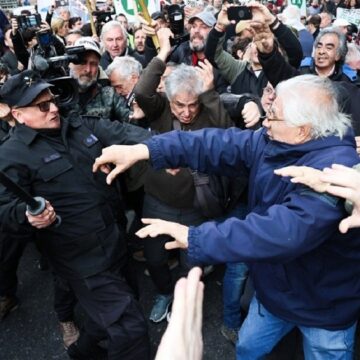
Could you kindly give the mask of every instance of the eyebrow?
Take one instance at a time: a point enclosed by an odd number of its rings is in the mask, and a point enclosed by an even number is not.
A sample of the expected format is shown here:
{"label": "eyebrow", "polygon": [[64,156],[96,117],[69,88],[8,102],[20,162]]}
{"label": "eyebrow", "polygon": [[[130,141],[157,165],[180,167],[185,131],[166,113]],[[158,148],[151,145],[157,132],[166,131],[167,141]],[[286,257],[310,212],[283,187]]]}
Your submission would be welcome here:
{"label": "eyebrow", "polygon": [[319,45],[323,46],[324,45],[325,46],[334,48],[335,46],[335,44],[333,43],[323,43],[319,41],[318,43],[318,47]]}

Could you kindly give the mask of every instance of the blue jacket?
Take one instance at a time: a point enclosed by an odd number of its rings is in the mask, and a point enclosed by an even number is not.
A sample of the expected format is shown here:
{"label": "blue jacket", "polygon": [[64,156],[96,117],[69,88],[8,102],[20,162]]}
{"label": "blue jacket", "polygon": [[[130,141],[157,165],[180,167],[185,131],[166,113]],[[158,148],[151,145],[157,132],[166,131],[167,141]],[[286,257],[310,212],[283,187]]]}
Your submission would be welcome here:
{"label": "blue jacket", "polygon": [[275,169],[290,165],[305,165],[321,169],[335,163],[351,166],[359,162],[353,135],[349,134],[343,139],[333,136],[307,142],[300,145],[291,145],[270,140],[263,129],[256,131],[232,129],[212,129],[190,132],[174,132],[154,137],[146,142],[150,151],[152,164],[156,168],[175,168],[188,166],[199,171],[234,177],[244,173],[249,175],[249,209],[251,213],[243,220],[230,218],[222,222],[206,222],[199,226],[190,228],[188,255],[191,262],[213,263],[242,262],[248,263],[258,299],[273,314],[287,321],[306,326],[323,328],[331,330],[347,328],[358,319],[360,312],[360,229],[354,229],[343,235],[338,232],[338,223],[346,215],[342,201],[327,194],[319,194],[304,186],[291,183],[288,178],[282,178],[274,174]]}

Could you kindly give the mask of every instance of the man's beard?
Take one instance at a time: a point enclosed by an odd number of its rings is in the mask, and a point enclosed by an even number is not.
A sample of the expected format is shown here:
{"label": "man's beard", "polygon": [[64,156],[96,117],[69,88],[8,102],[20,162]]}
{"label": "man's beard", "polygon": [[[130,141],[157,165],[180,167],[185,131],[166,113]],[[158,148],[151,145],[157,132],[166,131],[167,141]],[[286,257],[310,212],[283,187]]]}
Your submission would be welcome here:
{"label": "man's beard", "polygon": [[85,76],[78,76],[71,68],[70,70],[70,76],[76,80],[78,84],[80,93],[81,92],[83,92],[87,90],[97,82],[97,74],[95,77]]}
{"label": "man's beard", "polygon": [[[201,36],[202,43],[196,44],[198,45],[193,45],[192,41],[194,38],[195,37],[191,37],[190,40],[190,49],[195,52],[203,52],[205,49],[206,43],[206,39],[205,39],[202,37]],[[196,37],[199,39],[199,38],[197,35]]]}
{"label": "man's beard", "polygon": [[86,80],[78,78],[77,81],[79,86],[79,90],[82,92],[83,92],[87,90],[94,85],[97,81],[97,79],[95,78],[89,79],[88,77]]}

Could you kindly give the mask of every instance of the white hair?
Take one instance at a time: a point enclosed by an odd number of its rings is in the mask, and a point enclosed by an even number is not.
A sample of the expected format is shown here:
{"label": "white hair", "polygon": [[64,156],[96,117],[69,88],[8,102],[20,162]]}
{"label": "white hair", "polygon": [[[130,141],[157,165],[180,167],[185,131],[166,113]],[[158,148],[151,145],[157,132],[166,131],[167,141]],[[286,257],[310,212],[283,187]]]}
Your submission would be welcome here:
{"label": "white hair", "polygon": [[345,58],[345,63],[349,63],[353,62],[358,61],[360,60],[360,51],[359,47],[356,44],[352,43],[347,44],[348,50],[346,57]]}
{"label": "white hair", "polygon": [[277,96],[281,98],[283,105],[283,110],[284,120],[287,125],[298,127],[308,124],[312,126],[311,135],[312,139],[316,139],[333,135],[343,138],[351,124],[350,116],[340,112],[338,102],[338,91],[328,78],[312,75],[301,75],[277,84],[276,91]]}
{"label": "white hair", "polygon": [[102,28],[100,37],[101,41],[103,41],[106,33],[110,31],[114,28],[120,28],[125,39],[127,39],[127,33],[125,29],[119,22],[115,20],[111,20],[111,21],[105,23]]}
{"label": "white hair", "polygon": [[108,77],[110,77],[113,72],[115,71],[121,76],[126,78],[130,78],[130,76],[134,74],[138,76],[140,76],[142,71],[142,67],[141,63],[132,57],[128,56],[122,56],[120,57],[115,57],[113,61],[108,67],[105,72]]}
{"label": "white hair", "polygon": [[168,99],[170,102],[174,96],[180,92],[186,92],[197,96],[201,94],[203,90],[204,85],[202,80],[199,76],[197,70],[192,66],[187,65],[183,64],[180,64],[172,71],[165,81],[165,92]]}

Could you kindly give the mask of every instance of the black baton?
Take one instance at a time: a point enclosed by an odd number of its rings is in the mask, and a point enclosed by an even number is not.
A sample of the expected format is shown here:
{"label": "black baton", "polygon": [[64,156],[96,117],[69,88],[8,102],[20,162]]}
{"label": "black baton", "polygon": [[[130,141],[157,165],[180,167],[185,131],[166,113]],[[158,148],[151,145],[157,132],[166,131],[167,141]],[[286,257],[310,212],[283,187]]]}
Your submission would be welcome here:
{"label": "black baton", "polygon": [[[21,187],[13,181],[4,173],[0,171],[0,183],[6,187],[6,188],[20,199],[25,202],[27,206],[26,208],[29,214],[33,216],[39,215],[45,210],[46,206],[46,200],[42,197],[33,197],[26,191]],[[61,217],[57,214],[55,222],[51,225],[58,227],[61,223]]]}

